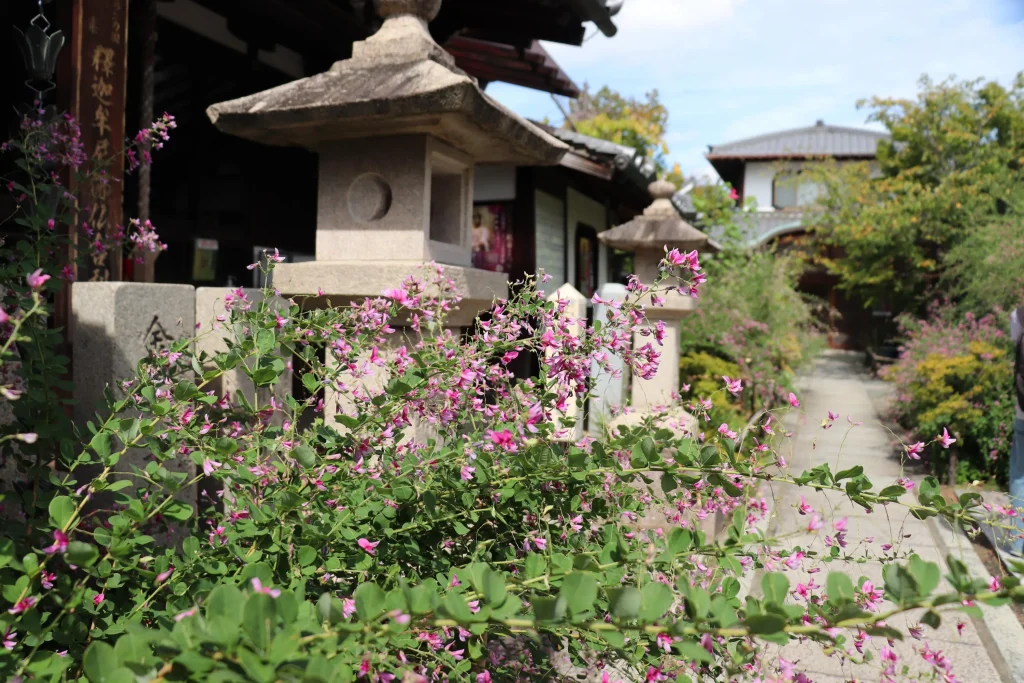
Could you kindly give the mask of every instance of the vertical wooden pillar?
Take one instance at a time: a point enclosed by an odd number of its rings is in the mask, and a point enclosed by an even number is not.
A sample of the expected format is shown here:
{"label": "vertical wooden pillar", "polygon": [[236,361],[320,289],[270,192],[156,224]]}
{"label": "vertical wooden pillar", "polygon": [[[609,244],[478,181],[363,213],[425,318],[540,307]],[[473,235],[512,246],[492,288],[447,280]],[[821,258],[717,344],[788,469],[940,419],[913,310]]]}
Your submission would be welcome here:
{"label": "vertical wooden pillar", "polygon": [[[132,0],[138,5],[135,10],[140,11],[141,19],[135,27],[143,32],[142,42],[140,96],[140,129],[149,126],[155,118],[154,103],[154,93],[155,65],[157,38],[157,0]],[[138,170],[138,220],[143,221],[150,219],[150,202],[152,175],[151,165],[143,165]],[[141,282],[155,282],[155,262],[157,254],[143,254],[143,263],[135,265],[134,280]]]}
{"label": "vertical wooden pillar", "polygon": [[[124,224],[123,211],[124,148],[125,144],[125,94],[126,88],[128,11],[127,0],[71,0],[71,74],[69,111],[80,123],[85,150],[94,165],[101,164],[105,167],[104,175],[82,187],[72,187],[79,199],[80,219],[78,229],[72,232],[84,252],[89,233],[82,229],[81,223],[86,223],[94,235],[110,236]],[[79,267],[76,279],[80,281],[120,280],[122,272],[121,249],[116,249],[94,255]]]}

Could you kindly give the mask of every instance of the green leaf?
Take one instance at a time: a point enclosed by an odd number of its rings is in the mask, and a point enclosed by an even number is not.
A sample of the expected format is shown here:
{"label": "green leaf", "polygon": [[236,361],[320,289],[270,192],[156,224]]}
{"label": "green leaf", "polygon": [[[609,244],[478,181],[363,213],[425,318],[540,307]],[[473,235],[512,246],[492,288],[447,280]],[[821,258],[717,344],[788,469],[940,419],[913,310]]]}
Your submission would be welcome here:
{"label": "green leaf", "polygon": [[769,635],[783,632],[786,622],[784,618],[775,614],[769,613],[749,616],[742,624],[752,633],[759,635]]}
{"label": "green leaf", "polygon": [[641,592],[631,585],[616,589],[606,589],[609,598],[610,606],[610,612],[614,618],[624,620],[633,620],[638,617],[642,604],[642,596]]}
{"label": "green leaf", "polygon": [[302,384],[310,393],[314,393],[319,387],[319,383],[317,379],[313,374],[309,373],[305,373],[302,377]]}
{"label": "green leaf", "polygon": [[922,596],[927,596],[931,594],[939,584],[941,580],[941,572],[939,566],[935,563],[925,561],[915,554],[910,557],[908,568],[915,581]]}
{"label": "green leaf", "polygon": [[224,584],[213,589],[206,600],[205,607],[205,613],[208,619],[216,616],[229,617],[235,620],[243,611],[245,599],[241,591],[234,585]]}
{"label": "green leaf", "polygon": [[591,610],[598,597],[598,584],[596,576],[588,572],[575,571],[564,578],[560,591],[560,595],[565,598],[569,608],[574,614],[578,615]]}
{"label": "green leaf", "polygon": [[564,620],[568,604],[565,598],[561,596],[553,597],[536,596],[529,599],[537,620],[541,622],[558,622]]}
{"label": "green leaf", "polygon": [[238,444],[236,440],[228,437],[222,437],[217,442],[215,447],[218,455],[222,457],[230,456],[238,450]]}
{"label": "green leaf", "polygon": [[865,470],[860,464],[853,467],[839,472],[835,476],[835,480],[837,483],[844,479],[852,479],[861,476]]}
{"label": "green leaf", "polygon": [[99,641],[93,641],[86,650],[83,656],[82,664],[83,670],[89,679],[90,683],[110,683],[114,680],[110,675],[120,666],[114,648],[107,644]]}
{"label": "green leaf", "polygon": [[243,610],[242,621],[243,628],[254,646],[259,649],[265,649],[271,641],[275,615],[275,605],[274,600],[271,596],[264,593],[253,593],[247,599]]}
{"label": "green leaf", "polygon": [[14,559],[15,547],[13,541],[8,538],[0,538],[0,568],[7,566]]}
{"label": "green leaf", "polygon": [[110,433],[104,432],[100,432],[94,435],[89,444],[90,448],[100,456],[105,457],[110,455],[112,451],[111,446],[112,439]]}
{"label": "green leaf", "polygon": [[893,602],[903,605],[912,602],[918,595],[918,588],[917,583],[906,568],[892,564],[883,567],[883,576],[887,598]]}
{"label": "green leaf", "polygon": [[711,654],[703,647],[698,644],[687,640],[674,643],[674,646],[682,655],[685,659],[712,664],[714,660]]}
{"label": "green leaf", "polygon": [[51,519],[55,527],[64,530],[69,526],[76,510],[76,506],[70,498],[65,496],[58,496],[51,501],[48,508]]}
{"label": "green leaf", "polygon": [[761,586],[766,601],[781,605],[785,603],[789,591],[790,583],[786,576],[778,572],[766,574],[762,577]]}
{"label": "green leaf", "polygon": [[829,602],[835,605],[839,605],[851,602],[855,599],[855,589],[852,580],[846,574],[839,572],[832,572],[828,574],[826,581],[826,592]]}
{"label": "green leaf", "polygon": [[164,516],[177,521],[186,521],[193,515],[193,509],[191,505],[183,501],[177,500],[172,500],[163,510]]}
{"label": "green leaf", "polygon": [[339,623],[344,618],[343,609],[343,605],[340,599],[333,596],[329,593],[323,593],[317,603],[317,612],[321,621],[333,625]]}
{"label": "green leaf", "polygon": [[375,583],[367,582],[359,585],[354,592],[353,596],[356,606],[357,613],[361,621],[370,621],[379,617],[383,612],[385,608],[385,594]]}
{"label": "green leaf", "polygon": [[941,624],[941,618],[939,614],[933,610],[929,610],[921,616],[920,620],[922,624],[928,625],[930,628],[937,629]]}
{"label": "green leaf", "polygon": [[481,563],[472,566],[470,575],[474,588],[483,595],[487,603],[492,607],[499,607],[504,603],[507,597],[506,586],[504,576],[487,565]]}
{"label": "green leaf", "polygon": [[291,456],[301,465],[307,469],[314,467],[316,464],[316,455],[312,448],[304,444],[300,444],[291,451]]}
{"label": "green leaf", "polygon": [[124,634],[117,641],[114,647],[115,653],[118,659],[119,663],[141,663],[149,657],[151,652],[146,642],[140,637],[130,634]]}
{"label": "green leaf", "polygon": [[647,623],[653,623],[664,615],[671,607],[674,600],[671,589],[661,582],[653,581],[644,586],[641,592],[641,606],[639,614],[640,621]]}
{"label": "green leaf", "polygon": [[310,546],[301,546],[297,552],[297,560],[300,567],[305,567],[314,563],[317,558],[317,551]]}
{"label": "green leaf", "polygon": [[674,554],[684,553],[690,549],[692,541],[692,533],[684,528],[676,527],[669,533],[668,546],[670,551]]}
{"label": "green leaf", "polygon": [[70,564],[83,567],[88,567],[98,558],[99,554],[98,549],[92,544],[80,541],[71,541],[65,554],[65,560]]}
{"label": "green leaf", "polygon": [[273,350],[276,345],[276,338],[274,332],[268,329],[262,329],[257,332],[255,339],[257,349],[262,356],[268,354]]}

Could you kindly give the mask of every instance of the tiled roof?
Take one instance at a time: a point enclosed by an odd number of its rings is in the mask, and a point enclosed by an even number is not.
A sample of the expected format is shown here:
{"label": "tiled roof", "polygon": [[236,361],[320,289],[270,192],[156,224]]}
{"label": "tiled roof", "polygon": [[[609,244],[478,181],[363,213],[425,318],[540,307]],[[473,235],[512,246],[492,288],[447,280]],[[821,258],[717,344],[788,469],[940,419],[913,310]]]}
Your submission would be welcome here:
{"label": "tiled roof", "polygon": [[771,133],[719,145],[709,145],[707,159],[740,158],[780,158],[829,156],[870,158],[875,156],[878,142],[889,137],[886,133],[862,129],[825,125],[820,122],[813,126]]}

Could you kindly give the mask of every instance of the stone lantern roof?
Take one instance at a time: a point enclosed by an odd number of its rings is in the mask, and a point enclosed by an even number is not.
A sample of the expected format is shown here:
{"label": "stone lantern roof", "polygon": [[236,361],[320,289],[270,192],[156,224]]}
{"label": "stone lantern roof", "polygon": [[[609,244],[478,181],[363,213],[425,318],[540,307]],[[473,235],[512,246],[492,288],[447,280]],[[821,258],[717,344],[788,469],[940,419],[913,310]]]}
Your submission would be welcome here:
{"label": "stone lantern roof", "polygon": [[721,247],[705,234],[682,219],[672,204],[671,200],[677,189],[673,183],[665,180],[659,180],[650,184],[648,189],[654,201],[641,215],[626,223],[599,234],[599,239],[607,246],[626,251],[660,251],[665,247],[689,251],[695,249],[706,253],[719,251]]}
{"label": "stone lantern roof", "polygon": [[248,96],[212,105],[206,113],[220,131],[266,144],[303,147],[316,151],[326,142],[393,135],[431,135],[470,156],[475,162],[532,165],[555,165],[569,147],[485,95],[475,80],[456,67],[454,59],[433,40],[426,24],[438,14],[442,0],[374,0],[379,15],[385,20],[381,29],[367,40],[354,44],[352,58],[336,62],[329,71]]}

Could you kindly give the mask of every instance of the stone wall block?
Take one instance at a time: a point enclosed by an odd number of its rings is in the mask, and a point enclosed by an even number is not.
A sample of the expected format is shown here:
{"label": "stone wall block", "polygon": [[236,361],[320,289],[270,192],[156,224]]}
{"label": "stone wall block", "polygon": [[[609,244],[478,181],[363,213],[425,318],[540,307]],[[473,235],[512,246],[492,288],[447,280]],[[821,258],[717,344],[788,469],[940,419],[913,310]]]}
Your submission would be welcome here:
{"label": "stone wall block", "polygon": [[[115,397],[121,396],[120,381],[135,376],[138,362],[149,355],[169,349],[176,340],[193,337],[195,323],[195,289],[190,285],[119,282],[82,282],[73,284],[71,326],[75,396],[75,421],[82,430],[87,421],[107,417],[104,391],[109,386]],[[152,457],[145,449],[133,449],[119,463],[117,471],[127,472],[132,465],[143,470]],[[186,456],[163,465],[169,470],[194,474],[195,466]],[[194,503],[195,495],[192,488],[186,498]]]}

